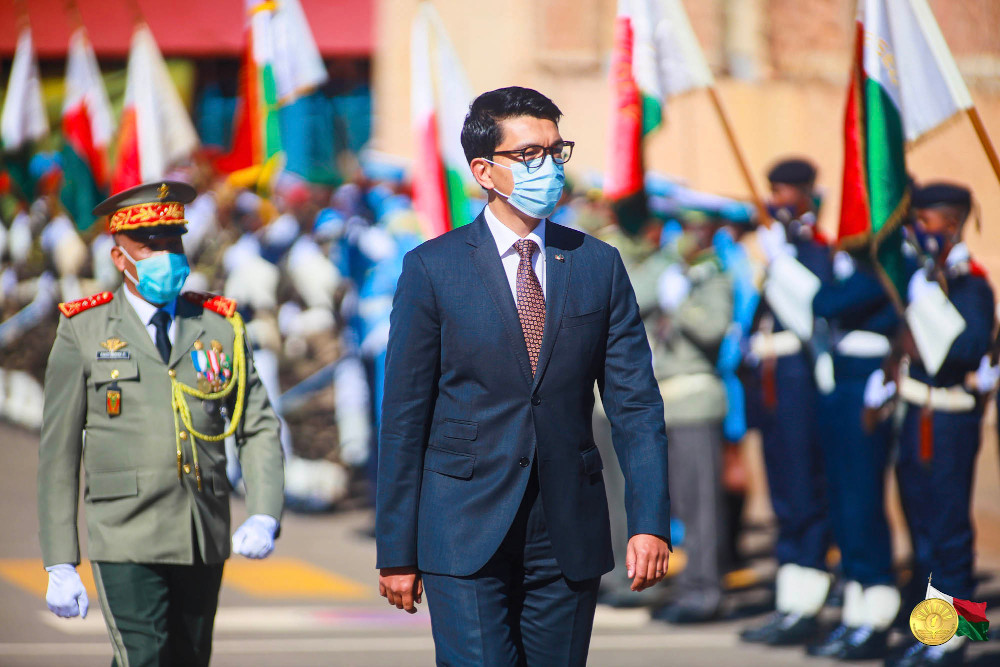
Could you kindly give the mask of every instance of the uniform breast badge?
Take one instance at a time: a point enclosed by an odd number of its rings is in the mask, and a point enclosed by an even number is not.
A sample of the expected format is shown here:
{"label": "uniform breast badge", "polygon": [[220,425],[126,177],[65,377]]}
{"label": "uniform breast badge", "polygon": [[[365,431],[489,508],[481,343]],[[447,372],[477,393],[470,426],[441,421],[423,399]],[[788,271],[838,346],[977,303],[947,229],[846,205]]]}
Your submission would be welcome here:
{"label": "uniform breast badge", "polygon": [[118,417],[121,413],[121,404],[122,398],[121,391],[117,382],[119,374],[119,370],[112,370],[110,376],[112,381],[106,391],[106,412],[109,417]]}
{"label": "uniform breast badge", "polygon": [[949,640],[956,634],[958,627],[958,615],[952,604],[945,600],[937,598],[929,598],[916,605],[911,613],[909,620],[910,629],[914,637],[923,644],[934,646],[942,644]]}
{"label": "uniform breast badge", "polygon": [[105,350],[97,352],[97,360],[126,360],[130,359],[130,353],[126,350],[122,350],[127,346],[126,342],[116,337],[112,337],[100,344]]}

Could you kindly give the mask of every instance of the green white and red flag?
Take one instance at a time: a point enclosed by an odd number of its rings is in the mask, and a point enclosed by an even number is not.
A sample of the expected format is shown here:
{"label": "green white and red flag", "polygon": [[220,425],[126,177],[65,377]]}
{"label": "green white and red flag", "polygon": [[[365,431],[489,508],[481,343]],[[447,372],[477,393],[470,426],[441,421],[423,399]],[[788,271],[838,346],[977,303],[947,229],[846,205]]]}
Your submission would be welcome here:
{"label": "green white and red flag", "polygon": [[421,3],[411,29],[411,120],[416,142],[416,148],[412,179],[414,206],[420,218],[424,237],[432,238],[472,221],[468,189],[478,187],[471,175],[460,140],[463,122],[473,97],[461,64],[438,14],[430,3]]}
{"label": "green white and red flag", "polygon": [[605,197],[615,201],[642,191],[644,169],[642,142],[645,136],[662,125],[666,101],[670,96],[714,85],[714,80],[680,0],[619,0],[615,22],[611,70],[612,107],[609,151],[604,186]]}
{"label": "green white and red flag", "polygon": [[944,600],[952,604],[959,616],[958,623],[957,635],[969,637],[972,641],[983,641],[989,639],[988,632],[989,622],[985,615],[987,603],[983,602],[978,603],[956,598],[940,591],[928,583],[925,599],[935,598]]}
{"label": "green white and red flag", "polygon": [[845,117],[845,158],[841,215],[838,239],[841,245],[854,249],[864,248],[876,253],[879,264],[899,294],[903,293],[903,266],[898,231],[909,206],[908,180],[905,163],[905,147],[972,105],[971,98],[926,0],[859,0],[857,4],[855,54]]}
{"label": "green white and red flag", "polygon": [[148,26],[139,23],[133,33],[127,70],[125,100],[119,127],[117,156],[112,178],[112,194],[139,184],[163,178],[172,166],[190,157],[198,145],[198,138],[187,111]]}
{"label": "green white and red flag", "polygon": [[62,151],[62,164],[65,178],[60,199],[79,229],[87,229],[93,222],[92,209],[105,198],[108,185],[107,151],[113,134],[112,113],[108,97],[93,48],[83,27],[78,27],[71,36],[68,51],[65,82],[65,94],[62,113],[62,125],[64,144]]}
{"label": "green white and red flag", "polygon": [[247,20],[245,49],[242,59],[239,84],[239,102],[235,113],[232,151],[217,161],[217,167],[226,174],[246,169],[258,171],[282,151],[279,109],[326,82],[328,75],[305,15],[298,0],[245,0]]}

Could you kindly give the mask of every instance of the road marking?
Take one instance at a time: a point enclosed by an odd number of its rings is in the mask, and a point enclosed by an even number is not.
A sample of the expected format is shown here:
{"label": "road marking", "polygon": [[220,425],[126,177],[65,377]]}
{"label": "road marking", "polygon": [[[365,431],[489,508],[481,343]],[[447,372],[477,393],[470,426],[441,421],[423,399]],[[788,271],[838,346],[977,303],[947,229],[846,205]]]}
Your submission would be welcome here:
{"label": "road marking", "polygon": [[[375,597],[374,588],[334,573],[297,558],[274,556],[264,560],[253,561],[242,558],[234,558],[227,561],[224,570],[223,585],[255,598],[278,599],[366,600]],[[44,597],[47,589],[48,576],[40,559],[0,559],[0,577],[33,594]],[[97,594],[89,561],[84,560],[77,569],[89,596],[96,601]]]}
{"label": "road marking", "polygon": [[[213,642],[213,653],[217,655],[250,655],[312,653],[351,653],[370,652],[376,645],[378,651],[396,653],[433,650],[433,639],[428,636],[392,637],[373,636],[369,637],[339,637],[282,639],[218,639]],[[700,649],[734,647],[740,642],[735,634],[721,634],[714,632],[697,632],[687,633],[665,632],[653,634],[594,635],[591,642],[591,651],[613,650],[618,651],[659,649]],[[111,654],[108,642],[70,642],[62,643],[46,642],[42,643],[0,643],[0,656],[62,656]]]}

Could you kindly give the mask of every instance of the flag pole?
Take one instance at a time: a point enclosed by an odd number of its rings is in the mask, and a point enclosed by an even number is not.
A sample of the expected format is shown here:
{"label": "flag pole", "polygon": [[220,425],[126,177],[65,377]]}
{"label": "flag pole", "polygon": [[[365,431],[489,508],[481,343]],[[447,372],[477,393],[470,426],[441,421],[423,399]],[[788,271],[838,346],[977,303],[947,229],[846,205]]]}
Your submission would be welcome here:
{"label": "flag pole", "polygon": [[987,157],[998,180],[1000,183],[1000,159],[983,123],[976,107],[973,106],[965,110],[974,128]]}
{"label": "flag pole", "polygon": [[[715,86],[710,86],[707,90],[717,113],[744,179],[749,189],[754,203],[757,209],[760,224],[770,227],[771,219],[755,184],[744,155],[738,143],[728,115]],[[1000,171],[997,176],[1000,177]]]}

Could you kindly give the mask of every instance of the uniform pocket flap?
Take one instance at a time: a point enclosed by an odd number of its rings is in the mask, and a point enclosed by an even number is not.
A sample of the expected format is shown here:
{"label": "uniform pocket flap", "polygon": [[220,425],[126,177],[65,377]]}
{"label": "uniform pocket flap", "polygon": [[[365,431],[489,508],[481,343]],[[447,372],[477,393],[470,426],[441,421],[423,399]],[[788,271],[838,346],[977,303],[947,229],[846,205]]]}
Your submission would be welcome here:
{"label": "uniform pocket flap", "polygon": [[107,500],[138,495],[137,480],[137,473],[134,469],[121,471],[91,473],[87,479],[89,498],[93,500]]}
{"label": "uniform pocket flap", "polygon": [[450,451],[429,446],[425,453],[424,462],[424,468],[448,476],[460,479],[470,479],[473,474],[475,455]]}
{"label": "uniform pocket flap", "polygon": [[478,422],[447,419],[442,423],[441,432],[444,437],[466,440],[476,440],[478,433]]}
{"label": "uniform pocket flap", "polygon": [[594,311],[580,315],[564,316],[562,320],[562,328],[570,328],[580,326],[603,318],[604,310],[603,307]]}
{"label": "uniform pocket flap", "polygon": [[91,381],[96,386],[110,382],[114,380],[136,380],[138,377],[138,368],[136,360],[98,360],[92,362],[90,370]]}
{"label": "uniform pocket flap", "polygon": [[583,474],[588,475],[597,473],[603,470],[603,462],[599,450],[595,445],[581,453]]}

